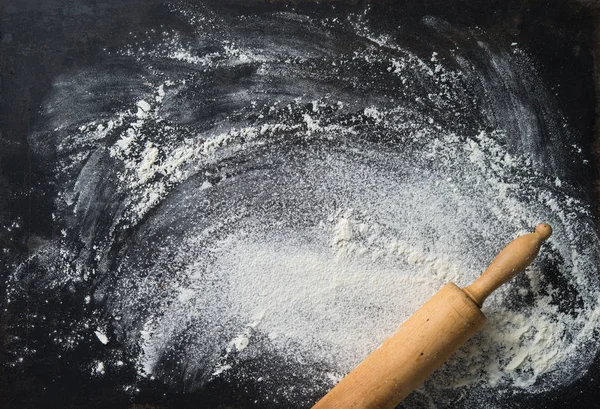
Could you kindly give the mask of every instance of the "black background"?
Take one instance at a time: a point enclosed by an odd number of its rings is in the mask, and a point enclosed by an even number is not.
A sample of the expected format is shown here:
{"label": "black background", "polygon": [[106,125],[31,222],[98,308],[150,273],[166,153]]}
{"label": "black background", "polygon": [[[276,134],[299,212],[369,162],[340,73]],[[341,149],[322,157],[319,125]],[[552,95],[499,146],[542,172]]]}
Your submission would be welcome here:
{"label": "black background", "polygon": [[[45,187],[27,143],[28,132],[40,114],[39,108],[57,74],[99,62],[105,50],[113,50],[127,42],[129,33],[137,34],[160,26],[173,18],[163,2],[156,0],[17,0],[0,3],[0,241],[3,251],[0,256],[2,282],[9,272],[7,266],[25,257],[36,244],[34,237],[49,237],[53,234],[51,225],[52,195]],[[498,32],[512,37],[539,62],[544,80],[555,95],[568,121],[584,138],[583,146],[593,151],[595,136],[595,100],[593,70],[594,17],[592,11],[575,3],[534,1],[430,1],[379,2],[370,8],[372,16],[385,15],[382,24],[394,21],[395,16],[413,16],[417,20],[426,15],[438,16],[458,26],[477,27],[490,33]],[[251,385],[231,384],[217,380],[195,396],[175,394],[157,383],[142,385],[140,395],[128,395],[116,386],[136,379],[134,371],[123,371],[119,378],[84,378],[77,368],[76,361],[90,360],[85,349],[58,359],[59,351],[44,343],[44,328],[32,327],[27,333],[38,350],[39,361],[14,369],[7,365],[12,335],[6,332],[15,318],[2,313],[0,332],[0,407],[25,407],[128,407],[133,402],[153,404],[162,407],[242,407],[256,394]],[[514,407],[551,408],[579,407],[600,408],[600,363],[598,359],[589,372],[573,385],[533,398],[515,396]],[[284,8],[309,9],[314,12],[335,10],[340,13],[364,9],[363,2],[303,3],[299,4],[255,1],[237,2],[229,0],[215,3],[232,9],[253,7],[257,10]],[[66,321],[76,321],[82,312],[68,304],[68,294],[64,294],[61,304],[43,306],[57,309]],[[580,177],[592,194],[596,175],[584,174]],[[40,307],[32,297],[21,309],[35,311]],[[5,229],[15,221],[20,221],[21,228],[10,232]],[[0,298],[5,313],[5,287]]]}

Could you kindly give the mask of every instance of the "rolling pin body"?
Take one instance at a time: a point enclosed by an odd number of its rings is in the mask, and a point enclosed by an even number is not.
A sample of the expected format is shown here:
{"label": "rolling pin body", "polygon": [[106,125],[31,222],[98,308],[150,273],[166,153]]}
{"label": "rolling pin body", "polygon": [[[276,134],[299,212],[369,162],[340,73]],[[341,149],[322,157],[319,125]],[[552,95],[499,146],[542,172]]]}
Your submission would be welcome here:
{"label": "rolling pin body", "polygon": [[[313,409],[337,408],[352,409],[392,409],[426,379],[433,371],[439,367],[485,324],[486,318],[475,303],[455,284],[449,282],[400,327],[394,335],[389,338],[377,349],[372,353],[339,384],[315,405]],[[357,395],[356,390],[362,391]]]}
{"label": "rolling pin body", "polygon": [[451,282],[445,286],[426,303],[389,338],[315,405],[312,409],[393,409],[451,356],[484,325],[486,319],[480,308],[487,297],[501,285],[526,268],[537,255],[543,241],[550,237],[552,230],[548,224],[539,224],[534,232],[517,238],[502,250],[483,274],[471,285],[461,289]]}

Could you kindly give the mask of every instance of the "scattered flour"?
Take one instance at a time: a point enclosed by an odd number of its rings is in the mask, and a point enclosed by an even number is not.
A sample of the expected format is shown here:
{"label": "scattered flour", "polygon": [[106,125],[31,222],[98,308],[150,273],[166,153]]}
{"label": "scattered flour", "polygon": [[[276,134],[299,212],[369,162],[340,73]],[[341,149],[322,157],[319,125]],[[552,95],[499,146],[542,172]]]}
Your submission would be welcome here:
{"label": "scattered flour", "polygon": [[[240,354],[254,343],[253,331],[265,332],[270,342],[283,353],[295,355],[300,361],[326,362],[332,370],[326,377],[334,382],[348,372],[445,283],[451,281],[465,286],[484,269],[485,265],[458,255],[465,240],[435,251],[435,244],[449,224],[443,220],[452,216],[420,201],[431,201],[434,196],[451,197],[460,193],[470,176],[464,178],[455,162],[458,157],[465,157],[463,167],[476,175],[476,186],[487,185],[486,190],[474,190],[489,197],[495,196],[489,211],[498,222],[513,226],[516,220],[524,220],[530,227],[543,220],[557,224],[558,238],[549,244],[563,252],[566,248],[559,235],[568,233],[569,226],[557,220],[567,220],[573,212],[559,204],[547,190],[539,190],[537,194],[542,206],[549,206],[550,213],[515,199],[511,192],[522,187],[502,181],[518,172],[524,165],[496,142],[503,135],[481,131],[469,139],[450,133],[434,140],[423,150],[422,157],[442,164],[452,177],[441,179],[432,174],[425,182],[412,179],[413,189],[363,173],[374,187],[360,193],[350,192],[354,208],[339,209],[322,219],[313,230],[290,230],[286,234],[257,231],[245,237],[232,236],[211,250],[214,261],[209,265],[199,265],[191,269],[191,286],[181,289],[187,295],[169,308],[177,315],[203,314],[202,308],[191,314],[186,305],[205,285],[205,273],[193,273],[194,269],[213,270],[210,275],[224,282],[215,289],[230,301],[224,316],[251,318],[259,313],[265,315],[259,324],[232,335],[223,353],[212,363],[211,378],[232,371],[231,354]],[[581,345],[572,340],[585,335],[578,332],[598,306],[594,300],[583,315],[575,316],[561,312],[547,288],[534,288],[540,269],[532,267],[528,283],[522,280],[518,291],[532,293],[533,299],[524,307],[508,310],[501,301],[508,291],[503,292],[485,307],[491,311],[486,328],[433,378],[434,390],[480,383],[483,378],[491,386],[511,384],[515,387],[533,390],[541,375],[560,373]],[[160,84],[155,94],[155,107],[143,100],[139,101],[130,127],[111,149],[111,153],[124,161],[123,181],[128,188],[141,190],[129,216],[132,224],[164,199],[171,188],[184,181],[215,159],[219,152],[243,140],[249,150],[252,143],[281,132],[302,131],[307,136],[344,134],[337,125],[323,125],[309,114],[302,114],[303,126],[276,123],[232,129],[218,134],[167,144],[150,141],[144,131],[147,121],[157,121],[158,108],[167,90],[165,84]],[[151,316],[152,330],[141,331],[142,356],[141,373],[151,375],[164,345],[180,324],[174,324],[167,333],[156,328],[165,318]],[[461,212],[455,216],[462,223],[474,223],[483,216],[475,209],[484,202],[458,197],[451,200]],[[363,114],[383,124],[390,114],[368,106]],[[424,225],[437,226],[428,240],[422,240],[417,227],[427,217],[432,219]],[[381,209],[371,203],[377,196],[373,189],[389,195],[398,192],[398,201],[385,199]],[[384,223],[379,220],[387,211],[408,223],[400,230],[388,217]],[[490,245],[476,251],[488,261],[500,247]],[[539,179],[534,171],[522,176],[521,186]],[[205,180],[199,190],[215,189],[215,184]],[[333,180],[336,176],[321,171],[324,180]],[[474,228],[486,237],[485,225]],[[348,175],[338,175],[342,183],[348,183]],[[554,186],[560,188],[563,182],[555,181]],[[216,314],[211,320],[225,319]]]}
{"label": "scattered flour", "polygon": [[95,334],[98,339],[102,344],[106,344],[108,343],[108,339],[107,337],[102,331],[98,330],[94,332],[96,333]]}

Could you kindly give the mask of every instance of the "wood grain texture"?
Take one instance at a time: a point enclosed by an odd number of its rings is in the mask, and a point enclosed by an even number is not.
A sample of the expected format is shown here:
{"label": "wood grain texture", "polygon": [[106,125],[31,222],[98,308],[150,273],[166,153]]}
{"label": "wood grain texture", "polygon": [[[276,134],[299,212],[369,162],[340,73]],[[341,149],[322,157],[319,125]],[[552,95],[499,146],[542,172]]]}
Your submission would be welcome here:
{"label": "wood grain texture", "polygon": [[455,284],[448,283],[426,303],[387,340],[313,407],[313,409],[337,409],[341,408],[352,409],[393,409],[434,371],[439,367],[485,324],[486,318],[475,303]]}
{"label": "wood grain texture", "polygon": [[541,224],[536,227],[535,232],[523,235],[514,240],[503,249],[493,261],[483,274],[471,285],[462,289],[480,308],[488,296],[503,284],[507,282],[528,267],[538,254],[542,243],[550,237],[552,233],[552,228],[547,224]]}

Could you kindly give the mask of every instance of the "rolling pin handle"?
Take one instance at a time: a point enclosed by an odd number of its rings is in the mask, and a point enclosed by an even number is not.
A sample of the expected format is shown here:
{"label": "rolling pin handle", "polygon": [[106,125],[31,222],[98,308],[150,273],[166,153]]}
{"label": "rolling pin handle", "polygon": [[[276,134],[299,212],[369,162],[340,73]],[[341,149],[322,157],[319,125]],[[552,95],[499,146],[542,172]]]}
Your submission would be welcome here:
{"label": "rolling pin handle", "polygon": [[537,255],[543,242],[551,236],[552,232],[551,226],[545,223],[537,225],[534,233],[526,234],[517,238],[507,245],[498,255],[482,275],[472,284],[462,289],[467,295],[472,300],[480,307],[488,296],[499,287],[527,268]]}

